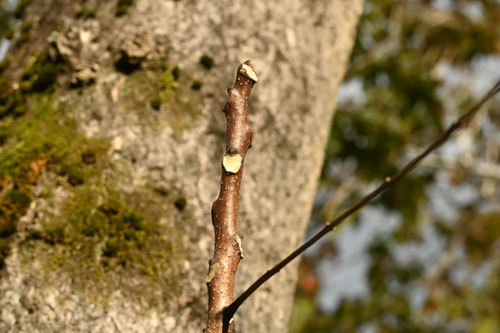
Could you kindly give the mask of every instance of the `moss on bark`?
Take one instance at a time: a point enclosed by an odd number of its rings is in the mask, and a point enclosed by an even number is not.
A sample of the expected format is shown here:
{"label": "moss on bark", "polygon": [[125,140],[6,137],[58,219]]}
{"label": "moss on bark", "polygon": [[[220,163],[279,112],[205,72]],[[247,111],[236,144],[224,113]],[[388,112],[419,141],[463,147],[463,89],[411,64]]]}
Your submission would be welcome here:
{"label": "moss on bark", "polygon": [[[150,64],[147,68],[140,70],[134,72],[128,76],[121,93],[124,99],[121,106],[129,113],[134,113],[141,112],[138,119],[150,128],[154,128],[159,124],[164,124],[165,122],[157,120],[160,118],[165,118],[167,124],[176,134],[180,134],[190,127],[201,114],[201,108],[204,97],[201,91],[202,82],[194,79],[189,73],[189,71],[182,71],[183,75],[180,74],[182,70],[177,66],[161,62],[158,64]],[[149,101],[150,108],[144,108],[145,101]],[[193,84],[198,88],[193,91]],[[160,112],[147,112],[152,110]]]}
{"label": "moss on bark", "polygon": [[[27,89],[41,78],[39,70],[32,72],[30,68],[35,67],[43,69],[43,65],[31,65],[24,80],[29,98],[22,94],[22,88],[17,102],[25,111],[22,115],[6,114],[0,125],[0,136],[3,142],[0,157],[0,181],[2,196],[0,207],[0,268],[2,268],[16,234],[20,217],[24,215],[33,200],[43,201],[49,209],[37,208],[38,216],[26,231],[19,248],[21,256],[26,263],[38,260],[42,269],[38,274],[66,276],[82,294],[102,301],[116,290],[138,297],[152,305],[176,293],[180,262],[186,258],[181,240],[182,228],[177,228],[173,223],[189,217],[189,212],[176,210],[179,193],[172,197],[158,194],[152,188],[138,187],[131,192],[124,192],[109,158],[109,141],[102,139],[86,138],[78,129],[78,125],[68,106],[58,102],[58,96],[49,91],[50,83],[43,89]],[[64,193],[63,200],[55,193]]]}

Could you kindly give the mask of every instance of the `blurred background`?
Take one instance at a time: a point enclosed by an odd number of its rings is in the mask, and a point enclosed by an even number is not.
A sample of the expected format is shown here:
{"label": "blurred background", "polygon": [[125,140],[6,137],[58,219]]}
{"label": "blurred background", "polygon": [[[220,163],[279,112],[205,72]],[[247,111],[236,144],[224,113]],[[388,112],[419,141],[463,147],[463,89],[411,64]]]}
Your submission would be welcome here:
{"label": "blurred background", "polygon": [[[290,326],[292,332],[500,332],[500,105],[498,97],[478,114],[473,123],[428,158],[408,177],[344,224],[306,254],[301,263],[293,317]],[[340,93],[314,210],[309,229],[309,235],[391,175],[430,143],[456,117],[500,78],[500,3],[496,1],[382,1],[366,0],[356,42]]]}

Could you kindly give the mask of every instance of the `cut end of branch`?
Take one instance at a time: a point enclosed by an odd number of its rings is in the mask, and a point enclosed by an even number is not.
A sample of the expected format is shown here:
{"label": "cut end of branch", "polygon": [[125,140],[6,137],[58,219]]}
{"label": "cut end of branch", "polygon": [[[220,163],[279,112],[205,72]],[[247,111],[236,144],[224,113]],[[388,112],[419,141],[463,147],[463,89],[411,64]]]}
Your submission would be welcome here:
{"label": "cut end of branch", "polygon": [[236,173],[240,170],[242,163],[242,157],[240,154],[232,155],[226,154],[223,158],[223,166],[226,171],[230,173]]}
{"label": "cut end of branch", "polygon": [[258,82],[258,77],[254,70],[250,61],[249,60],[247,61],[241,65],[240,72],[243,75],[247,77],[255,82]]}

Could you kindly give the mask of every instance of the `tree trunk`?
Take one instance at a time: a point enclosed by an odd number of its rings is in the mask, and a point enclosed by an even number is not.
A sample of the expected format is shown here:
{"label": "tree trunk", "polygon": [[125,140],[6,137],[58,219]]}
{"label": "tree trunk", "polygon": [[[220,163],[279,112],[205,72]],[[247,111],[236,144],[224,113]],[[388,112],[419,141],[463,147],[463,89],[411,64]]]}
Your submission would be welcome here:
{"label": "tree trunk", "polygon": [[[32,0],[22,14],[23,25],[16,31],[3,76],[10,78],[1,126],[7,133],[1,150],[0,166],[3,224],[15,224],[15,232],[4,232],[0,244],[5,258],[0,280],[0,332],[68,331],[125,332],[200,332],[206,322],[207,293],[205,283],[208,259],[212,256],[214,239],[209,211],[218,191],[221,158],[224,154],[225,118],[221,111],[238,64],[250,58],[260,78],[250,99],[249,116],[254,132],[252,147],[247,153],[241,191],[239,223],[244,253],[236,278],[236,295],[267,269],[302,242],[316,188],[338,89],[354,39],[355,27],[361,8],[361,0],[279,1],[164,1],[160,0],[108,1]],[[296,265],[290,265],[245,303],[235,317],[235,332],[286,332],[295,289]]]}

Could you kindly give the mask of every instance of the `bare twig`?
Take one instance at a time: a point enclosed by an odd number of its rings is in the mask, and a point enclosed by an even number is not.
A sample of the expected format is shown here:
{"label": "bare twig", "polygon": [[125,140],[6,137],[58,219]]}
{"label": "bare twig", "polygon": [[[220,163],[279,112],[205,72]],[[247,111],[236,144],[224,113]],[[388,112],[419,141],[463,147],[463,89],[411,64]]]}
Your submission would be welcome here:
{"label": "bare twig", "polygon": [[251,145],[252,131],[247,119],[247,112],[248,100],[253,86],[258,79],[250,61],[246,61],[238,67],[236,81],[233,88],[228,89],[229,97],[223,110],[226,116],[227,123],[226,152],[222,161],[222,171],[220,192],[212,207],[212,222],[214,227],[215,239],[214,257],[209,261],[209,271],[206,278],[209,300],[208,317],[206,333],[232,332],[233,323],[228,321],[223,322],[222,310],[233,301],[234,293],[234,279],[238,264],[243,257],[243,251],[241,245],[242,236],[238,234],[237,229],[238,207],[243,168],[243,162],[247,151]]}
{"label": "bare twig", "polygon": [[381,185],[368,195],[361,199],[330,222],[321,230],[310,239],[277,264],[272,268],[266,272],[241,294],[234,302],[224,309],[224,321],[229,322],[243,302],[249,297],[263,284],[298,256],[341,223],[347,218],[362,208],[380,194],[388,189],[398,182],[420,163],[424,158],[447,141],[454,132],[467,125],[470,120],[482,106],[487,101],[500,91],[500,80],[482,97],[480,101],[473,106],[464,114],[453,122],[443,134],[438,138],[425,150],[413,159],[397,173],[392,177],[387,177]]}

